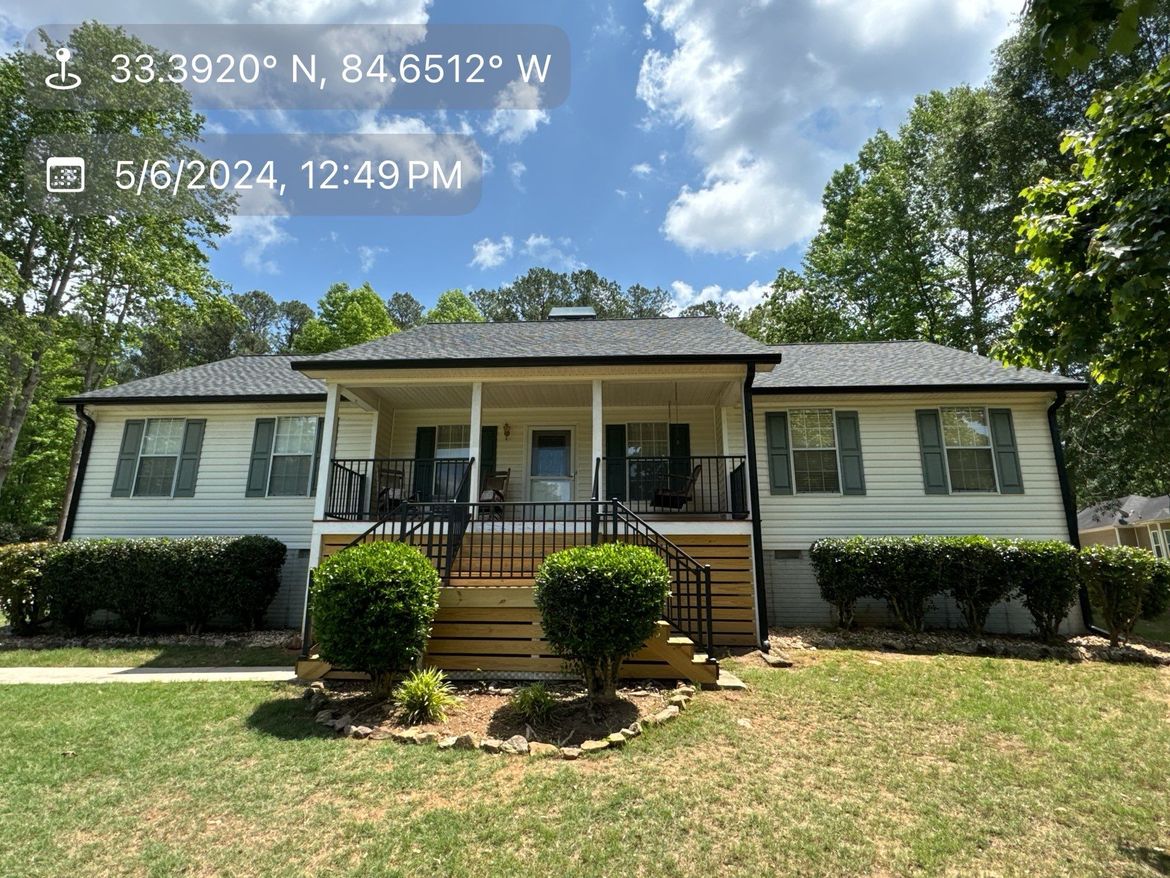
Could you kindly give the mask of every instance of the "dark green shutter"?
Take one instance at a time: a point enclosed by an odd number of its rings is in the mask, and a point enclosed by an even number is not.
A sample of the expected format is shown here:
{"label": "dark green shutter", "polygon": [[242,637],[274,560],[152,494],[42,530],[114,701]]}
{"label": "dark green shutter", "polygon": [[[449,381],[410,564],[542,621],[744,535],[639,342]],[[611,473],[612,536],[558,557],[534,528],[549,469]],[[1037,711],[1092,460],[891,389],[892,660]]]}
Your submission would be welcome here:
{"label": "dark green shutter", "polygon": [[602,499],[617,498],[624,501],[626,497],[626,469],[627,457],[626,428],[624,424],[608,424],[605,428],[605,495]]}
{"label": "dark green shutter", "polygon": [[174,491],[174,497],[193,497],[195,493],[199,463],[206,422],[205,418],[186,420]]}
{"label": "dark green shutter", "polygon": [[249,497],[261,497],[266,496],[269,465],[275,433],[276,420],[272,418],[261,418],[256,420],[245,495]]}
{"label": "dark green shutter", "polygon": [[993,451],[994,451],[1000,492],[1007,494],[1020,494],[1024,492],[1022,477],[1012,415],[1010,409],[989,409],[989,416]]}
{"label": "dark green shutter", "polygon": [[317,423],[316,437],[314,453],[310,476],[309,491],[309,496],[315,496],[317,486],[323,437],[324,417],[319,417]]}
{"label": "dark green shutter", "polygon": [[862,495],[866,493],[858,413],[854,411],[839,411],[835,414],[836,422],[838,450],[842,495]]}
{"label": "dark green shutter", "polygon": [[949,494],[949,483],[947,470],[946,453],[943,441],[940,416],[936,409],[916,410],[916,416],[925,494]]}
{"label": "dark green shutter", "polygon": [[423,501],[432,499],[434,487],[434,465],[433,461],[435,453],[437,427],[420,427],[416,428],[415,465],[412,492],[414,496]]}
{"label": "dark green shutter", "polygon": [[691,469],[690,452],[690,426],[686,423],[670,423],[669,428],[669,447],[671,483],[671,489],[680,489],[685,486],[685,480],[689,477]]}
{"label": "dark green shutter", "polygon": [[141,419],[126,420],[118,456],[111,496],[116,497],[127,497],[131,495],[135,474],[138,456],[145,425],[145,421]]}
{"label": "dark green shutter", "polygon": [[482,486],[482,480],[494,474],[497,463],[497,454],[498,428],[494,426],[485,426],[481,428],[480,451],[479,460]]}
{"label": "dark green shutter", "polygon": [[775,494],[793,494],[788,434],[788,421],[786,412],[767,412],[765,416],[770,493]]}

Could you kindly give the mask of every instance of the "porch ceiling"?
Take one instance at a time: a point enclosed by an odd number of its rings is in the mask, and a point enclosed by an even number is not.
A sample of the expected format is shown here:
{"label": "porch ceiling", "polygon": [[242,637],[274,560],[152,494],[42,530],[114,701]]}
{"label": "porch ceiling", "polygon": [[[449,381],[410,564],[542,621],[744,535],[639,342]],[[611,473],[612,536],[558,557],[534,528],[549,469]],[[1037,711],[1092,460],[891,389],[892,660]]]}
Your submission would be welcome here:
{"label": "porch ceiling", "polygon": [[[636,381],[608,380],[603,382],[603,405],[607,407],[654,406],[704,406],[734,404],[738,394],[738,385],[726,380],[681,379],[677,381]],[[592,403],[592,386],[590,382],[484,382],[483,405],[485,409],[502,408],[559,407],[588,408]],[[396,409],[450,409],[471,408],[471,383],[447,384],[426,384],[396,383],[360,388],[366,399],[378,398],[385,407]]]}

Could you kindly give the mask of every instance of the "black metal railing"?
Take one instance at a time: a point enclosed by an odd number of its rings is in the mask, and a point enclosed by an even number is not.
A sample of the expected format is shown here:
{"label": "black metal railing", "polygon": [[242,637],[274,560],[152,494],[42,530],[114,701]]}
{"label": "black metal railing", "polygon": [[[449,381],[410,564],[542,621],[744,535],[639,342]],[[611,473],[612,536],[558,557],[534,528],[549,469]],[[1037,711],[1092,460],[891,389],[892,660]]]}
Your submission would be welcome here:
{"label": "black metal railing", "polygon": [[[562,502],[467,502],[472,460],[453,489],[456,500],[404,500],[343,548],[349,548],[360,543],[390,539],[414,544],[432,563],[446,586],[458,581],[532,580],[546,557],[565,548],[609,542],[625,542],[650,548],[662,557],[671,573],[672,589],[663,609],[664,618],[678,630],[690,637],[699,649],[710,652],[713,641],[713,623],[711,571],[655,529],[620,500],[599,500],[601,461],[596,460],[590,501]],[[306,645],[311,634],[307,615],[303,635]]]}
{"label": "black metal railing", "polygon": [[702,455],[679,457],[603,457],[598,471],[604,475],[600,496],[607,498],[617,497],[629,508],[640,514],[675,514],[728,516],[741,518],[747,516],[746,492],[743,488],[743,470],[746,458],[741,455]]}
{"label": "black metal railing", "polygon": [[710,566],[702,564],[661,534],[617,499],[597,505],[600,541],[623,542],[650,548],[662,557],[670,571],[673,584],[671,593],[664,606],[663,615],[670,624],[690,638],[700,650],[710,652],[713,641],[712,579]]}
{"label": "black metal railing", "polygon": [[331,461],[325,511],[326,518],[355,521],[377,520],[394,515],[400,505],[407,501],[453,500],[457,498],[460,483],[470,471],[470,458],[375,458],[371,459],[335,459]]}

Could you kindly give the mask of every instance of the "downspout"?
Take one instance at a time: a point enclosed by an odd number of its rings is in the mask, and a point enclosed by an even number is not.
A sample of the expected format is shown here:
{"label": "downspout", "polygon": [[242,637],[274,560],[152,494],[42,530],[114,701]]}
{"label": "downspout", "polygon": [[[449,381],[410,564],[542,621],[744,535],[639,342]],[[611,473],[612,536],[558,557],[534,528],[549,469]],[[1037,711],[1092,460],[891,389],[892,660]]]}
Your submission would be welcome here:
{"label": "downspout", "polygon": [[78,419],[85,423],[85,431],[77,471],[70,498],[64,526],[62,533],[62,541],[66,541],[71,538],[86,472],[96,425],[95,421],[86,413],[84,404],[76,404],[75,412]]}
{"label": "downspout", "polygon": [[761,650],[768,651],[768,628],[761,519],[753,401],[752,391],[756,372],[754,363],[748,363],[743,389],[743,406],[745,437],[745,446],[748,470],[748,483],[751,501],[751,510],[753,553],[753,565],[755,576],[757,621],[758,627],[757,637]]}
{"label": "downspout", "polygon": [[[1054,400],[1047,410],[1048,422],[1066,520],[1069,543],[1078,550],[1081,548],[1075,500],[1068,476],[1057,417],[1057,412],[1066,402],[1066,390],[1058,389]],[[1092,608],[1086,586],[1081,585],[1079,592],[1079,602],[1084,626],[1089,633],[1108,636],[1108,632],[1104,631],[1093,624]]]}

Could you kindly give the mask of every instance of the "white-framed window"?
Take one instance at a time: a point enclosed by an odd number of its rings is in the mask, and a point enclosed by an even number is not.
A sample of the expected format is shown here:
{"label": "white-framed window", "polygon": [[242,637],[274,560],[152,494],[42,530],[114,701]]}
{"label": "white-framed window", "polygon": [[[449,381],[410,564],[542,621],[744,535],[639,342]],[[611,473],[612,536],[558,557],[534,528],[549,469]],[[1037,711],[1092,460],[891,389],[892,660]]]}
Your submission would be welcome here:
{"label": "white-framed window", "polygon": [[313,461],[316,449],[318,418],[314,416],[286,416],[277,418],[268,479],[268,496],[308,496],[311,492]]}
{"label": "white-framed window", "polygon": [[186,421],[184,418],[154,418],[146,420],[140,445],[133,487],[133,496],[168,497],[173,495],[179,457],[181,452]]}
{"label": "white-framed window", "polygon": [[664,458],[669,456],[669,428],[667,422],[635,422],[626,424],[627,457],[641,457]]}
{"label": "white-framed window", "polygon": [[789,411],[788,416],[794,480],[793,485],[796,493],[840,493],[840,479],[833,409],[821,409],[794,409]]}
{"label": "white-framed window", "polygon": [[1170,543],[1165,532],[1157,528],[1151,528],[1149,532],[1151,541],[1152,550],[1156,557],[1161,558],[1167,558],[1170,553]]}
{"label": "white-framed window", "polygon": [[942,431],[950,483],[952,493],[993,493],[997,491],[997,482],[994,457],[992,450],[989,416],[986,407],[944,407],[940,409]]}

